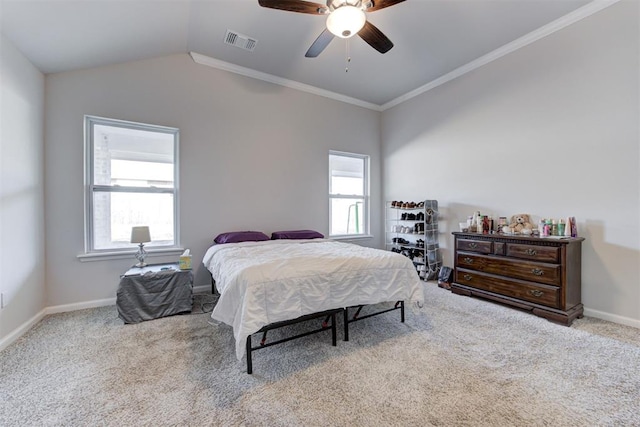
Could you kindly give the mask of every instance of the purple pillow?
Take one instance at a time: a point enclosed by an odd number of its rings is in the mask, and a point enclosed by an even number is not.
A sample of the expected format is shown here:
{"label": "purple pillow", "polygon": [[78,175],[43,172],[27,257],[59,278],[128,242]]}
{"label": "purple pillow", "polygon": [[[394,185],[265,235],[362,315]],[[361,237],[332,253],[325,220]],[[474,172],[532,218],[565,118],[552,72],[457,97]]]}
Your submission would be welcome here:
{"label": "purple pillow", "polygon": [[281,239],[305,239],[324,238],[324,235],[316,231],[312,230],[291,230],[289,231],[283,231],[273,232],[271,238],[272,240]]}
{"label": "purple pillow", "polygon": [[231,243],[235,243],[249,241],[264,241],[269,240],[269,237],[263,233],[258,231],[241,231],[237,232],[232,232],[222,233],[217,236],[213,241],[218,244]]}

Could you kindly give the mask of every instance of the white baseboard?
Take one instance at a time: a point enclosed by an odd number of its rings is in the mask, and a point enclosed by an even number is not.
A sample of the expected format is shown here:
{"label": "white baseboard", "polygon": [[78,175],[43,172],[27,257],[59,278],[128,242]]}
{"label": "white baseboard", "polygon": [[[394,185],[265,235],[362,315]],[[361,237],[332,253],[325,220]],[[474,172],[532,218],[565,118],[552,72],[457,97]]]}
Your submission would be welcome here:
{"label": "white baseboard", "polygon": [[[68,304],[49,307],[45,308],[45,314],[53,314],[73,311],[90,308],[102,307],[116,304],[116,297],[99,300],[96,300],[78,303]],[[211,285],[193,286],[193,293],[211,293]]]}
{"label": "white baseboard", "polygon": [[584,308],[584,316],[592,317],[608,321],[615,323],[638,328],[640,329],[640,320],[630,318],[596,310]]}
{"label": "white baseboard", "polygon": [[7,336],[0,340],[0,352],[18,339],[47,315],[66,312],[74,311],[83,309],[101,307],[115,304],[117,298],[109,298],[107,299],[69,304],[47,307],[42,310],[26,322],[14,330]]}
{"label": "white baseboard", "polygon": [[47,315],[46,308],[45,308],[23,324],[10,333],[5,337],[0,340],[0,352],[6,348],[17,340]]}
{"label": "white baseboard", "polygon": [[[17,328],[4,338],[0,339],[0,351],[2,351],[18,339],[47,315],[75,311],[84,309],[108,306],[116,304],[116,297],[104,299],[76,303],[59,305],[47,307],[42,310],[26,322]],[[211,285],[202,285],[193,287],[193,293],[211,293]]]}
{"label": "white baseboard", "polygon": [[53,306],[45,308],[46,314],[55,314],[59,313],[75,311],[84,309],[102,307],[116,304],[116,298],[108,298],[106,299],[96,300],[84,302],[68,304]]}

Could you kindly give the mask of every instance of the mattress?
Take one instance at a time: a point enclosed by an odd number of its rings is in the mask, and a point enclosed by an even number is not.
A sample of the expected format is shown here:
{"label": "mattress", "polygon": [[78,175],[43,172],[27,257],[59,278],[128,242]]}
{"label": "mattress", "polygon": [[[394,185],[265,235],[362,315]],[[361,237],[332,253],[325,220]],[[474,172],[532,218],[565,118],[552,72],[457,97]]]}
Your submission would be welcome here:
{"label": "mattress", "polygon": [[411,261],[400,254],[326,239],[280,240],[223,244],[210,247],[204,256],[203,263],[211,273],[221,297],[210,316],[214,319],[232,326],[236,343],[236,355],[239,360],[244,356],[246,338],[268,324],[293,319],[308,314],[338,308],[400,300],[421,303],[423,299],[422,284]]}

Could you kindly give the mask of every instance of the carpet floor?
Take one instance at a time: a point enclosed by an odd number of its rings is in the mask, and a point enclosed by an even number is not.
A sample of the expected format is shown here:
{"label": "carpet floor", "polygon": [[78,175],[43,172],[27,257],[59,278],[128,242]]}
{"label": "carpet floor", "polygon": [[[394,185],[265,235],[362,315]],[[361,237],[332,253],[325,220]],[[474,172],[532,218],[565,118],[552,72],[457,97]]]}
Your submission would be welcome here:
{"label": "carpet floor", "polygon": [[[425,306],[408,308],[406,322],[401,324],[397,310],[350,325],[350,342],[343,342],[340,331],[336,348],[330,345],[330,333],[325,332],[254,352],[254,375],[247,375],[245,361],[235,359],[233,331],[228,326],[214,324],[200,306],[212,296],[198,296],[193,313],[124,326],[113,306],[49,315],[0,354],[0,426],[77,426],[100,425],[129,426],[189,425],[244,426],[640,426],[640,330],[590,318],[579,319],[569,328],[499,304],[452,294],[430,283],[425,283]],[[310,325],[287,326],[287,334]]]}

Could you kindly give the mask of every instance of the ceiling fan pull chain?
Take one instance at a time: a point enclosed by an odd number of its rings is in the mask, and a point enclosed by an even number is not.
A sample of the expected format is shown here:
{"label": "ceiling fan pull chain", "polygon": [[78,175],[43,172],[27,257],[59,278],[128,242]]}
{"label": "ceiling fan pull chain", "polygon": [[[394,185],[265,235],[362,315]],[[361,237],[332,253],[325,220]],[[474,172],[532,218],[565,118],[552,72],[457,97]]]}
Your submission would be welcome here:
{"label": "ceiling fan pull chain", "polygon": [[345,72],[348,73],[349,69],[349,64],[351,60],[349,47],[350,47],[349,43],[349,39],[346,39],[346,63]]}

